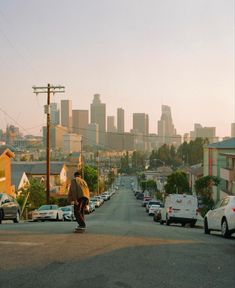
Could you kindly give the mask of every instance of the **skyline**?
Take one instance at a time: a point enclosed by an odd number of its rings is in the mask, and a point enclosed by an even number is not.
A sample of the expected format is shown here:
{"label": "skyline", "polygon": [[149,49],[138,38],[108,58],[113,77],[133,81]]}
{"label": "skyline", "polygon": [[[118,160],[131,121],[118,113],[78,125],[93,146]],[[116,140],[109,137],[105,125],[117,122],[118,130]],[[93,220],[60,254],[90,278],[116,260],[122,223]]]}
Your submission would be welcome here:
{"label": "skyline", "polygon": [[172,118],[178,135],[188,133],[194,129],[194,123],[199,123],[204,127],[216,127],[216,137],[230,136],[231,123],[235,122],[234,79],[234,1],[210,0],[168,0],[164,1],[150,0],[145,1],[129,0],[106,0],[85,2],[70,0],[69,5],[64,1],[19,1],[12,1],[2,1],[0,5],[0,38],[1,52],[0,61],[1,93],[0,128],[5,130],[7,124],[17,125],[14,120],[30,134],[40,134],[40,127],[47,122],[43,107],[46,103],[46,95],[34,96],[32,86],[60,85],[65,86],[65,94],[52,96],[51,102],[59,103],[61,99],[72,99],[73,109],[89,109],[94,94],[100,94],[102,102],[106,104],[107,116],[117,116],[117,108],[122,107],[125,111],[125,131],[132,129],[132,113],[145,113],[149,115],[150,133],[157,133],[157,122],[161,116],[161,105],[171,106]]}

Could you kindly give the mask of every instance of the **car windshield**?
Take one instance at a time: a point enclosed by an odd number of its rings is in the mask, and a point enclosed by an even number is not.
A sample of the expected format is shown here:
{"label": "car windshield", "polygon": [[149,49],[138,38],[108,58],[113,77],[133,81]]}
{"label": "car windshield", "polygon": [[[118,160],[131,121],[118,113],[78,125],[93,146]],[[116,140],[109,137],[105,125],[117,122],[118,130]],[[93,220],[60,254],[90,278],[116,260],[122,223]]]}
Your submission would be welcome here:
{"label": "car windshield", "polygon": [[43,205],[38,209],[39,211],[44,210],[54,210],[58,208],[57,205]]}
{"label": "car windshield", "polygon": [[60,209],[63,211],[70,211],[72,209],[69,207],[61,207]]}

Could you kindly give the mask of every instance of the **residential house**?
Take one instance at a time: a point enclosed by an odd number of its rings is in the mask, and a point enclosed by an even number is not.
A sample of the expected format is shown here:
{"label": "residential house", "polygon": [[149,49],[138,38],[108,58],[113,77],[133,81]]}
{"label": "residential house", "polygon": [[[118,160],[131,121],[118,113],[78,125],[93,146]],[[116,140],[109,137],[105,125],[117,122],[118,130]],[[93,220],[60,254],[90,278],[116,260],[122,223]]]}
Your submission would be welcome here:
{"label": "residential house", "polygon": [[[203,172],[204,176],[210,175],[211,176],[216,176],[220,178],[221,182],[218,187],[213,186],[213,198],[216,202],[222,198],[225,194],[224,193],[228,194],[228,188],[226,191],[226,184],[229,189],[229,185],[226,181],[230,182],[230,187],[233,180],[232,176],[234,169],[234,161],[232,155],[235,154],[235,136],[234,138],[230,138],[223,141],[218,142],[210,144],[204,147]],[[228,173],[225,168],[228,164],[228,160],[231,165],[229,168],[233,172]]]}
{"label": "residential house", "polygon": [[190,189],[193,195],[196,195],[195,186],[195,182],[201,177],[203,177],[203,170],[202,163],[200,163],[190,166],[190,167],[185,169],[186,174],[187,173],[189,184]]}
{"label": "residential house", "polygon": [[15,196],[13,188],[11,184],[11,160],[14,156],[14,154],[7,146],[3,145],[4,146],[0,146],[0,192],[2,192]]}
{"label": "residential house", "polygon": [[[65,195],[67,192],[67,188],[68,184],[67,179],[67,168],[64,162],[50,162],[50,195],[54,197],[59,197]],[[37,178],[38,179],[42,182],[46,182],[47,168],[46,162],[12,162],[12,169],[13,173],[20,173],[25,172],[29,180],[33,178]]]}
{"label": "residential house", "polygon": [[18,171],[14,170],[12,171],[11,172],[11,181],[14,191],[14,192],[16,195],[20,195],[23,189],[27,189],[29,186],[30,185],[29,180],[25,172],[23,171]]}
{"label": "residential house", "polygon": [[225,157],[226,165],[220,169],[221,185],[220,184],[221,190],[220,189],[222,197],[223,196],[230,195],[235,195],[235,152],[233,153],[221,153],[221,157]]}

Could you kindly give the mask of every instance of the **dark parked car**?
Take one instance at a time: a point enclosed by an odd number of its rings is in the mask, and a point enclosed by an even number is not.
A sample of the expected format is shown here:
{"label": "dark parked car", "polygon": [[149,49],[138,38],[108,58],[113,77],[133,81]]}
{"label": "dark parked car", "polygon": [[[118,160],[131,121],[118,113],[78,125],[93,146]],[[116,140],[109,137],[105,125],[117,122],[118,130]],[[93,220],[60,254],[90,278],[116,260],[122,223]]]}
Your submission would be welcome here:
{"label": "dark parked car", "polygon": [[143,200],[144,198],[144,193],[140,192],[139,191],[136,195],[136,199],[139,200]]}
{"label": "dark parked car", "polygon": [[20,219],[20,206],[18,202],[11,196],[5,193],[0,193],[0,225],[3,219],[4,220],[12,220],[15,222],[13,223],[18,223]]}

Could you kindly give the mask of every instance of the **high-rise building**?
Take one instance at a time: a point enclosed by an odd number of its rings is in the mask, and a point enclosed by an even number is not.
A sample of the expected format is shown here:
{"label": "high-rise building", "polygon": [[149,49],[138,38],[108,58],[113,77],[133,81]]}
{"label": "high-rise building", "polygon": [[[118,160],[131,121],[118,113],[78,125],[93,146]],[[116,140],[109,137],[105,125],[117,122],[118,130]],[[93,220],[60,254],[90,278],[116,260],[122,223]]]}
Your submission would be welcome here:
{"label": "high-rise building", "polygon": [[120,108],[118,108],[117,111],[117,132],[120,133],[124,133],[125,131],[124,122],[125,124],[124,119],[124,109]]}
{"label": "high-rise building", "polygon": [[[50,148],[54,150],[60,150],[62,147],[62,139],[64,135],[68,134],[68,130],[67,127],[64,127],[60,125],[54,125],[56,126],[52,126],[50,130]],[[43,142],[46,147],[47,144],[47,127],[44,126],[43,129]]]}
{"label": "high-rise building", "polygon": [[204,127],[200,124],[196,123],[194,125],[194,131],[190,131],[190,139],[192,140],[196,140],[194,139],[199,138],[208,139],[210,143],[213,143],[218,141],[218,137],[216,137],[216,128],[214,127]]}
{"label": "high-rise building", "polygon": [[235,137],[235,123],[232,123],[231,126],[231,137]]}
{"label": "high-rise building", "polygon": [[72,110],[72,132],[78,134],[82,135],[83,137],[83,141],[85,144],[86,140],[86,132],[89,121],[89,111],[87,110]]}
{"label": "high-rise building", "polygon": [[54,126],[59,125],[60,123],[60,111],[58,107],[58,104],[56,103],[51,103],[50,106],[51,112],[50,110],[51,121],[51,125]]}
{"label": "high-rise building", "polygon": [[81,140],[82,136],[75,133],[71,133],[67,134],[64,134],[62,138],[62,152],[67,154],[75,152],[81,152]]}
{"label": "high-rise building", "polygon": [[135,149],[138,150],[142,150],[144,151],[149,149],[149,118],[147,114],[143,113],[134,113],[133,116],[133,128],[132,133],[134,133],[135,137],[134,136]]}
{"label": "high-rise building", "polygon": [[170,107],[166,105],[162,105],[162,111],[161,120],[158,121],[158,135],[162,144],[174,144],[176,134],[176,130],[174,127],[174,126],[171,114],[171,109]]}
{"label": "high-rise building", "polygon": [[107,132],[117,132],[117,130],[115,124],[115,117],[113,116],[107,116]]}
{"label": "high-rise building", "polygon": [[72,101],[70,100],[61,100],[61,125],[68,128],[69,131],[71,131],[72,121]]}
{"label": "high-rise building", "polygon": [[146,136],[150,135],[149,134],[149,116],[147,114],[143,113],[133,113],[133,130]]}
{"label": "high-rise building", "polygon": [[106,104],[102,103],[101,104],[100,96],[99,94],[95,94],[94,97],[92,104],[90,106],[90,111],[91,117],[90,122],[98,124],[99,128],[98,127],[99,133],[99,144],[101,145],[105,145],[105,141],[106,125]]}
{"label": "high-rise building", "polygon": [[92,123],[88,124],[86,137],[87,141],[87,144],[91,146],[95,146],[99,144],[99,125],[95,123]]}

